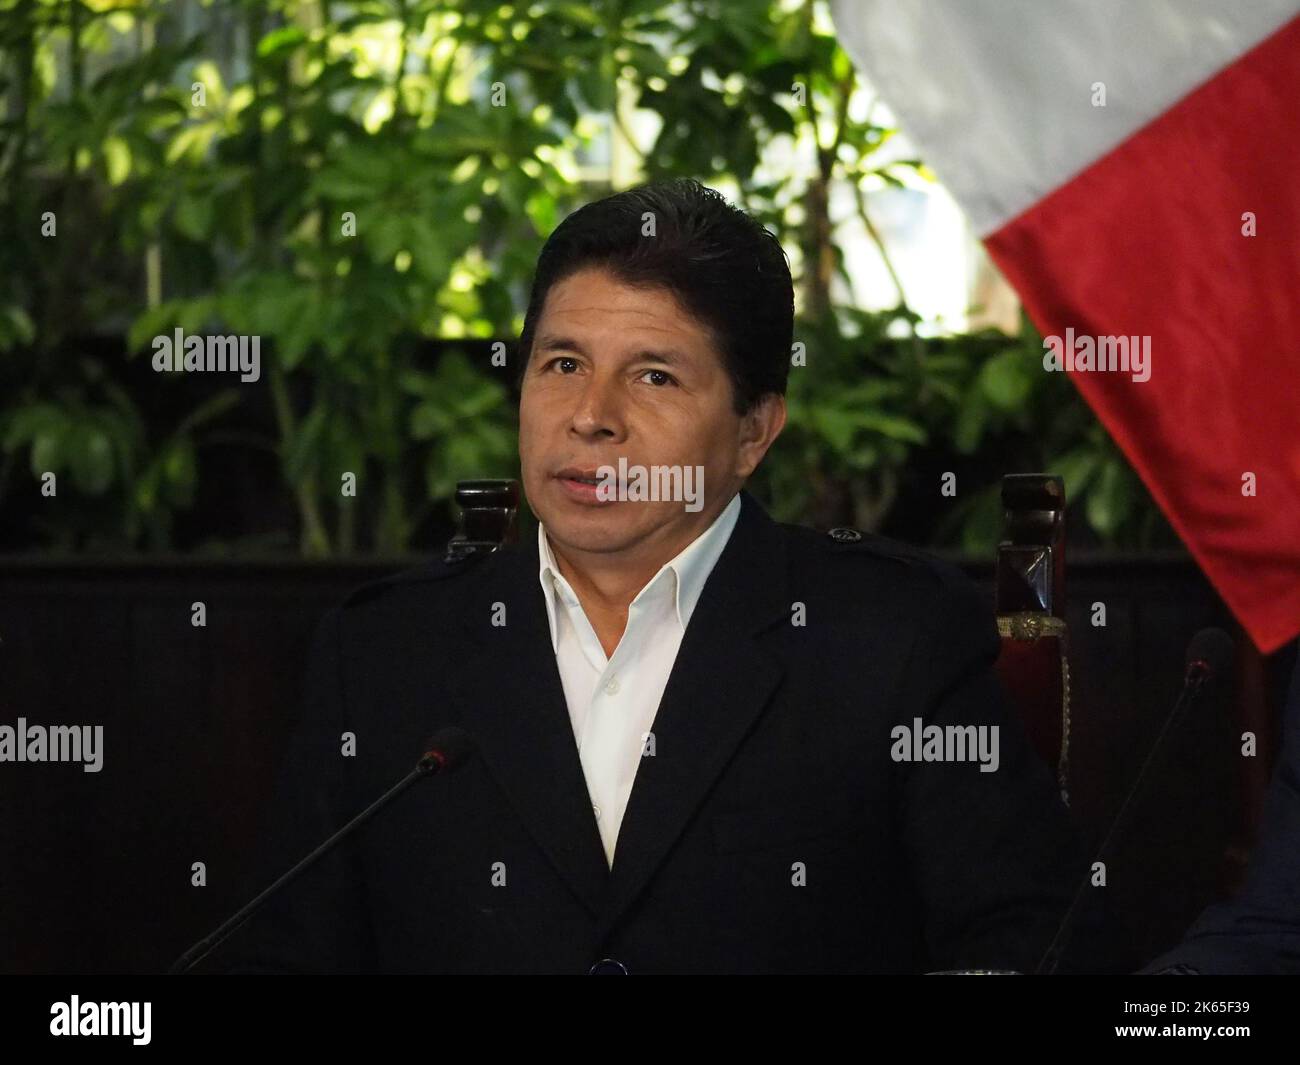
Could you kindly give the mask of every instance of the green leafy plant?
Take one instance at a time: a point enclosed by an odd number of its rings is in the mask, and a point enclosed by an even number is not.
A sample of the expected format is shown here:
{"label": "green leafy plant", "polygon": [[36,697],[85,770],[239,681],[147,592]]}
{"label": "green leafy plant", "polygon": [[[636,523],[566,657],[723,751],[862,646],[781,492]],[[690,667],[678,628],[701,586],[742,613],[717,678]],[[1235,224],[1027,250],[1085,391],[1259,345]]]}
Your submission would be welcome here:
{"label": "green leafy plant", "polygon": [[[1006,448],[1063,472],[1101,542],[1138,546],[1162,531],[1149,498],[1068,384],[1034,366],[1032,333],[924,338],[870,214],[871,189],[930,178],[919,159],[889,160],[882,151],[895,132],[850,107],[859,79],[832,35],[823,2],[730,4],[724,18],[710,0],[594,0],[590,3],[399,0],[321,4],[213,0],[203,8],[208,33],[185,37],[179,4],[0,0],[0,50],[11,119],[0,127],[0,384],[0,498],[34,490],[26,475],[65,470],[73,492],[42,514],[41,541],[168,547],[175,518],[194,500],[207,447],[251,447],[274,452],[303,555],[405,552],[424,519],[449,506],[457,479],[518,474],[509,369],[484,352],[515,337],[540,244],[568,210],[623,183],[684,174],[729,187],[791,250],[807,365],[791,370],[789,426],[755,481],[786,519],[887,525],[917,458],[947,448],[977,472],[936,532],[937,541],[985,551]],[[151,339],[175,330],[259,336],[264,369],[257,385],[220,383],[191,410],[161,422],[124,383],[150,355]],[[836,280],[849,280],[829,204],[839,188],[850,189],[857,215],[898,287],[898,307],[880,315],[843,304]],[[125,336],[130,362],[87,370],[76,338],[96,333]],[[270,413],[262,438],[226,431],[232,420],[262,406]],[[432,340],[462,342],[431,366],[424,354]],[[654,135],[630,128],[633,107],[654,114]],[[340,490],[350,473],[359,496]]]}

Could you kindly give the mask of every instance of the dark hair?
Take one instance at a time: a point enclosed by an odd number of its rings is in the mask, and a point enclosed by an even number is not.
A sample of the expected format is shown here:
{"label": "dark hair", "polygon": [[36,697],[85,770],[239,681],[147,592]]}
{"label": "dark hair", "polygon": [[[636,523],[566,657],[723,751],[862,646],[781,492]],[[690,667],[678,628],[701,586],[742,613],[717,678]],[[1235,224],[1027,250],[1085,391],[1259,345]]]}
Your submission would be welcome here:
{"label": "dark hair", "polygon": [[[793,335],[793,287],[786,255],[777,238],[746,212],[729,204],[719,193],[691,179],[682,178],[639,186],[582,206],[563,220],[546,242],[539,257],[519,345],[517,384],[521,382],[548,290],[584,267],[603,267],[625,284],[656,286],[671,292],[685,309],[711,330],[732,382],[733,406],[738,416],[749,412],[763,394],[786,392]],[[655,235],[642,236],[645,213],[653,214]]]}

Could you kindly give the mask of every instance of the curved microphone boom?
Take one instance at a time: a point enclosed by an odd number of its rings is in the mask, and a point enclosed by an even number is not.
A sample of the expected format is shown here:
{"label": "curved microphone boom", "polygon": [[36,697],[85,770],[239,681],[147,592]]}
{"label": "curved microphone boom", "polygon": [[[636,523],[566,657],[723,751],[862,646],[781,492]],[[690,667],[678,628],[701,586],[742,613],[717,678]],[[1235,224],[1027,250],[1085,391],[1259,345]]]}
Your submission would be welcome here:
{"label": "curved microphone boom", "polygon": [[1179,697],[1151,748],[1107,834],[1079,885],[1063,919],[1034,972],[1050,974],[1055,972],[1070,931],[1091,880],[1091,867],[1105,858],[1121,826],[1125,826],[1135,798],[1141,790],[1150,768],[1172,728],[1184,715],[1187,708],[1195,702],[1212,686],[1230,677],[1235,652],[1232,638],[1220,628],[1207,628],[1198,632],[1189,643],[1185,657],[1184,681]]}
{"label": "curved microphone boom", "polygon": [[416,782],[424,778],[456,770],[472,757],[476,749],[473,739],[465,730],[453,725],[439,730],[432,738],[413,770],[259,894],[216,929],[185,952],[168,970],[168,974],[180,974],[189,971],[232,935],[282,889],[326,855],[336,846]]}

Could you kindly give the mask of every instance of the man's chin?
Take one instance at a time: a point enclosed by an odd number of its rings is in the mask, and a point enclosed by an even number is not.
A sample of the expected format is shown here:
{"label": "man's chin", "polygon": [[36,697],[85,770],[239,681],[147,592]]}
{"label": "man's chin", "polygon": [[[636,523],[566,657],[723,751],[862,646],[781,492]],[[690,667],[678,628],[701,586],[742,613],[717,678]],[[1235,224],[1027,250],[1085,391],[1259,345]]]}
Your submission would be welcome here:
{"label": "man's chin", "polygon": [[639,538],[639,530],[631,525],[626,514],[617,516],[612,512],[615,508],[605,511],[588,510],[584,513],[574,514],[554,514],[552,522],[541,519],[549,539],[570,550],[593,553],[607,553],[620,551],[634,544]]}

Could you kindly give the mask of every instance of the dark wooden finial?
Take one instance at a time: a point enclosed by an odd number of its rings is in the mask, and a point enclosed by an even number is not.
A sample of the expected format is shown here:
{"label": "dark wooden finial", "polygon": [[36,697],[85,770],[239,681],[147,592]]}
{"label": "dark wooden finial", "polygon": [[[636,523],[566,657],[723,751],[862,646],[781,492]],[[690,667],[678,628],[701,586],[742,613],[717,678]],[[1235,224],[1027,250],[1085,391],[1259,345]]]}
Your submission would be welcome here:
{"label": "dark wooden finial", "polygon": [[997,550],[997,613],[1004,614],[1024,612],[1041,613],[1064,618],[1065,594],[1065,485],[1062,477],[1048,474],[1017,474],[1004,477],[1001,492],[1005,518],[1004,537]]}
{"label": "dark wooden finial", "polygon": [[457,532],[448,544],[445,561],[455,563],[493,552],[503,544],[516,542],[517,538],[516,518],[520,493],[520,482],[513,479],[477,479],[458,482],[455,499],[460,509]]}

